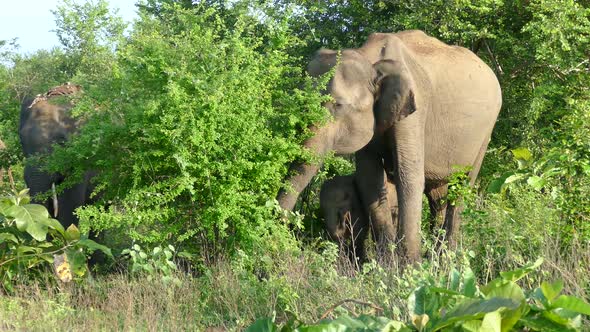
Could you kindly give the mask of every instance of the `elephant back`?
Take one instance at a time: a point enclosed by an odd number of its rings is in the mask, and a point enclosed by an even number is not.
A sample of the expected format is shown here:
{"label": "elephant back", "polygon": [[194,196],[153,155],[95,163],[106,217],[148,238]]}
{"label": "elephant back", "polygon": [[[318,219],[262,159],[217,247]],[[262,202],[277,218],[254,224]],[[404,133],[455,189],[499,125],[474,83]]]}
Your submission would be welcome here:
{"label": "elephant back", "polygon": [[56,143],[60,144],[65,142],[78,128],[77,121],[70,116],[70,111],[73,106],[72,97],[81,91],[81,86],[67,83],[62,85],[54,87],[44,94],[37,95],[34,99],[26,99],[21,106],[19,133],[25,156],[29,156],[38,153],[45,153],[51,151],[51,146]]}

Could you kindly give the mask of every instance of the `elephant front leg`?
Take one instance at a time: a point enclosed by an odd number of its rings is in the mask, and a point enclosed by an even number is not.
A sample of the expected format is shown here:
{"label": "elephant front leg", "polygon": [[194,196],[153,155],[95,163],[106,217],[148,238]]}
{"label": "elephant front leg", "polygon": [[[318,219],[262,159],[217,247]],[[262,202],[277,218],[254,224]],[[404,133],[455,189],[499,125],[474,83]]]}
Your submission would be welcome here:
{"label": "elephant front leg", "polygon": [[386,176],[381,158],[379,154],[374,152],[371,146],[368,145],[356,153],[356,164],[355,183],[359,192],[363,206],[366,209],[377,246],[377,253],[380,259],[387,261],[391,259],[391,254],[389,246],[393,243],[396,237],[396,232],[391,215],[390,205],[388,201],[386,183]]}
{"label": "elephant front leg", "polygon": [[390,148],[393,152],[396,158],[396,165],[394,176],[398,198],[398,206],[399,230],[402,246],[402,255],[410,262],[420,261],[421,255],[420,228],[422,208],[422,198],[425,184],[424,169],[424,159],[423,132],[418,122],[418,118],[409,117],[397,123],[395,127],[388,132],[387,137],[388,144],[393,144]]}

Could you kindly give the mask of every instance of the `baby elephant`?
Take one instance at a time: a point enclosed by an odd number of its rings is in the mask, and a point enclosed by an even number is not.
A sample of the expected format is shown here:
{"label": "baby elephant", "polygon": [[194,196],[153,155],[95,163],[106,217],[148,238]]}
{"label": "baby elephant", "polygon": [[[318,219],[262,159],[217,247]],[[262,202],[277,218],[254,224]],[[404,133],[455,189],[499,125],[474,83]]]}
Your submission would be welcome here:
{"label": "baby elephant", "polygon": [[[370,229],[370,224],[368,215],[364,209],[358,192],[356,188],[354,175],[337,176],[329,180],[325,181],[321,188],[320,195],[320,208],[324,216],[326,229],[331,239],[339,244],[341,249],[348,253],[349,257],[355,266],[363,263],[366,259],[366,251],[364,243]],[[398,207],[396,189],[393,183],[388,182],[387,191],[393,222],[397,223]]]}

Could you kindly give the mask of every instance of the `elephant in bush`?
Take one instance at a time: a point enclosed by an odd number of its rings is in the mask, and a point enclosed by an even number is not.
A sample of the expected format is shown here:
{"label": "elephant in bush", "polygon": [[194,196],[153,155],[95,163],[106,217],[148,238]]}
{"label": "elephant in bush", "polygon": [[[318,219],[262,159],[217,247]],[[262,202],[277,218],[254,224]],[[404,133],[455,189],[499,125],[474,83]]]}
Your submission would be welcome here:
{"label": "elephant in bush", "polygon": [[[324,217],[324,220],[327,233],[332,240],[339,244],[340,249],[347,253],[351,261],[355,266],[359,266],[366,261],[366,253],[365,242],[370,230],[370,226],[369,217],[365,211],[361,201],[360,195],[357,191],[354,174],[346,176],[337,176],[324,182],[320,191],[320,208]],[[395,229],[398,218],[397,215],[397,195],[395,187],[393,183],[388,181],[386,186],[392,219]]]}
{"label": "elephant in bush", "polygon": [[[73,106],[71,99],[75,94],[81,93],[81,86],[67,83],[53,88],[43,95],[39,95],[33,100],[27,100],[22,104],[20,118],[19,135],[25,157],[52,153],[52,144],[62,144],[79,129],[80,122],[70,116],[70,111]],[[78,220],[74,212],[76,208],[89,202],[89,196],[93,189],[90,183],[93,172],[87,172],[82,182],[65,189],[56,197],[55,187],[65,180],[64,174],[50,173],[43,169],[43,165],[26,163],[24,174],[24,178],[34,202],[44,205],[53,217],[57,218],[60,222],[66,228],[72,224],[77,224]],[[54,193],[54,198],[40,201],[35,198],[36,194],[48,193],[53,187]]]}
{"label": "elephant in bush", "polygon": [[[342,154],[355,153],[357,183],[362,202],[368,213],[379,248],[378,253],[388,259],[388,245],[400,238],[403,258],[415,262],[421,258],[421,245],[419,233],[423,192],[434,192],[433,196],[446,194],[448,176],[454,172],[454,166],[471,166],[470,176],[472,183],[478,173],[497,117],[501,107],[501,90],[495,74],[481,59],[465,48],[448,45],[420,31],[413,30],[396,33],[375,33],[370,35],[366,43],[358,49],[347,49],[340,52],[321,49],[308,64],[309,75],[319,76],[335,69],[326,89],[333,99],[324,105],[334,117],[327,124],[312,128],[314,135],[304,142],[304,146],[317,154],[320,162],[292,164],[285,188],[278,193],[279,204],[285,209],[292,209],[300,192],[305,188],[320,168],[322,158],[331,151]],[[398,197],[399,215],[399,233],[393,226],[385,187],[384,168],[393,175]],[[448,205],[444,222],[446,234],[452,246],[457,235],[460,222],[456,207]]]}

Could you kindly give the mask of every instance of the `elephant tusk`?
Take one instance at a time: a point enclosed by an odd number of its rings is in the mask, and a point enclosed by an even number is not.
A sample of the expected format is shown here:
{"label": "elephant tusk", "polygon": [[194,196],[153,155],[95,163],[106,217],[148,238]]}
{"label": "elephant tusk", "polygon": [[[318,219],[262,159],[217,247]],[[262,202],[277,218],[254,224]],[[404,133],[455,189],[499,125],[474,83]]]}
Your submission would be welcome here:
{"label": "elephant tusk", "polygon": [[57,218],[58,214],[59,206],[56,191],[55,187],[55,183],[52,183],[52,193],[54,213],[54,217]]}

